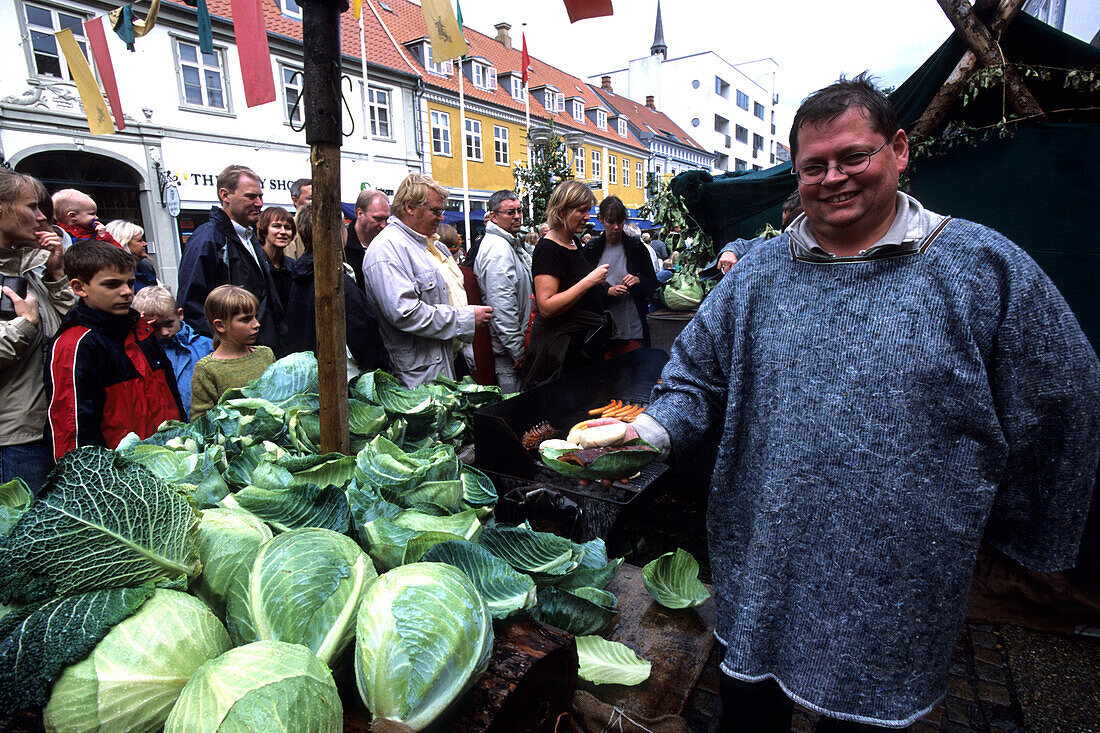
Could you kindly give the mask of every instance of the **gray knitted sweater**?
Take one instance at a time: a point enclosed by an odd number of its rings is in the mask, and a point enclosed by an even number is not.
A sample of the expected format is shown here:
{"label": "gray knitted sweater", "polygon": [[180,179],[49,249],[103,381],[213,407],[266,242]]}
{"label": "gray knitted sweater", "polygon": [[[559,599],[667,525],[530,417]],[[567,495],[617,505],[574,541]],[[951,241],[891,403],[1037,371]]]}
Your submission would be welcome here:
{"label": "gray knitted sweater", "polygon": [[709,501],[708,532],[718,616],[716,635],[727,647],[722,670],[745,681],[773,677],[797,700],[837,718],[882,725],[904,726],[929,710],[945,693],[950,653],[965,613],[976,551],[982,537],[1028,567],[1047,571],[1073,566],[1100,454],[1100,365],[1061,295],[1028,255],[995,231],[971,222],[952,220],[918,252],[903,256],[812,263],[794,258],[787,234],[764,242],[745,256],[707,299],[674,346],[648,412],[669,432],[674,458],[694,448],[708,431],[721,434]]}

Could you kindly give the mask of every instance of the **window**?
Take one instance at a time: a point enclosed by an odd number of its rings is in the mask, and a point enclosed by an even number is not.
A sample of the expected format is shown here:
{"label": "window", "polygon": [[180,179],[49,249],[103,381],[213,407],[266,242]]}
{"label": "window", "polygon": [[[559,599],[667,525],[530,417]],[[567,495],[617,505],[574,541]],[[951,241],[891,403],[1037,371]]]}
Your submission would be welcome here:
{"label": "window", "polygon": [[596,123],[598,128],[602,130],[607,130],[607,115],[605,110],[599,109],[596,112]]}
{"label": "window", "polygon": [[735,159],[735,171],[747,171],[747,162],[740,159]]}
{"label": "window", "polygon": [[370,132],[373,137],[385,138],[392,139],[390,105],[390,91],[385,89],[370,88],[368,94],[368,100]]}
{"label": "window", "polygon": [[754,171],[758,171],[762,170],[762,167],[759,165],[754,164],[752,167],[753,172]]}
{"label": "window", "polygon": [[572,102],[572,117],[579,122],[584,122],[584,112],[583,101],[575,98]]}
{"label": "window", "polygon": [[754,153],[759,150],[762,150],[764,146],[764,140],[762,136],[754,133],[753,136],[753,147]]}
{"label": "window", "polygon": [[715,92],[720,96],[729,99],[730,84],[717,76],[715,78]]}
{"label": "window", "polygon": [[474,87],[481,89],[491,91],[497,89],[497,74],[496,70],[484,64],[474,62],[472,75]]}
{"label": "window", "polygon": [[749,108],[749,99],[748,95],[737,89],[736,94],[736,103],[738,107],[742,109],[747,111]]}
{"label": "window", "polygon": [[453,62],[449,60],[436,64],[432,57],[432,52],[430,43],[424,44],[425,54],[424,58],[426,59],[425,68],[432,73],[443,76],[450,76],[453,72]]}
{"label": "window", "polygon": [[522,77],[512,76],[510,77],[511,95],[515,100],[520,101],[524,100],[523,92]]}
{"label": "window", "polygon": [[277,4],[280,10],[283,15],[298,20],[302,20],[302,11],[296,0],[277,0]]}
{"label": "window", "polygon": [[509,131],[507,127],[494,125],[494,142],[495,162],[500,165],[510,165],[509,154]]}
{"label": "window", "polygon": [[620,117],[617,122],[618,130],[618,134],[622,137],[627,137],[627,119]]}
{"label": "window", "polygon": [[576,174],[579,179],[584,179],[585,159],[585,151],[583,147],[578,149],[576,156]]}
{"label": "window", "polygon": [[430,116],[432,139],[432,152],[436,155],[451,157],[451,144],[450,121],[448,113],[431,110]]}
{"label": "window", "polygon": [[608,155],[608,166],[609,184],[617,184],[617,160],[615,155]]}
{"label": "window", "polygon": [[60,53],[53,34],[57,31],[65,29],[71,30],[78,45],[86,58],[90,58],[83,26],[83,18],[75,14],[28,3],[24,5],[25,16],[30,37],[33,56],[34,74],[67,79],[72,79],[64,58]]}
{"label": "window", "polygon": [[624,158],[622,162],[622,185],[628,187],[630,186],[630,162],[628,159]]}
{"label": "window", "polygon": [[644,184],[643,164],[640,161],[635,163],[635,184],[638,189],[643,188]]}
{"label": "window", "polygon": [[557,113],[564,113],[565,109],[565,103],[564,94],[560,93],[555,95],[555,107],[554,111]]}
{"label": "window", "polygon": [[482,135],[481,122],[478,120],[466,119],[465,124],[465,141],[467,158],[470,160],[482,161]]}
{"label": "window", "polygon": [[714,128],[716,132],[725,135],[729,135],[729,120],[721,116],[716,114],[714,118]]}
{"label": "window", "polygon": [[304,101],[301,97],[303,76],[301,70],[285,67],[281,68],[286,116],[285,121],[297,126],[301,126],[304,113]]}
{"label": "window", "polygon": [[753,106],[754,108],[754,116],[764,121],[765,115],[765,109],[763,105],[759,102],[755,102]]}
{"label": "window", "polygon": [[601,153],[597,150],[593,150],[591,156],[591,167],[592,171],[591,174],[593,179],[601,179]]}
{"label": "window", "polygon": [[213,54],[201,53],[197,45],[176,38],[177,63],[182,90],[183,104],[228,111],[228,103],[226,98],[222,68],[222,51],[217,49]]}
{"label": "window", "polygon": [[544,89],[543,94],[543,102],[545,110],[553,112],[555,108],[555,93],[549,89]]}
{"label": "window", "polygon": [[746,144],[748,143],[748,133],[747,129],[739,125],[735,126],[735,138],[738,142]]}

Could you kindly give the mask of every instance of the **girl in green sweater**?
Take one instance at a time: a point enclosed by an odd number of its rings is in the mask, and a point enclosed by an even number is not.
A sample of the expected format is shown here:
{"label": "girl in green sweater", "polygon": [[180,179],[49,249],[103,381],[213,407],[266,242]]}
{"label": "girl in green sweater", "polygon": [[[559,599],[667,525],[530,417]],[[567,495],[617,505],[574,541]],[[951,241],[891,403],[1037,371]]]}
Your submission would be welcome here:
{"label": "girl in green sweater", "polygon": [[195,421],[218,402],[223,394],[230,389],[242,387],[262,375],[274,361],[273,351],[267,346],[254,346],[260,329],[260,323],[257,317],[258,300],[254,294],[239,286],[223,285],[211,291],[204,303],[204,313],[213,333],[214,352],[196,363],[192,380],[191,407],[191,420]]}

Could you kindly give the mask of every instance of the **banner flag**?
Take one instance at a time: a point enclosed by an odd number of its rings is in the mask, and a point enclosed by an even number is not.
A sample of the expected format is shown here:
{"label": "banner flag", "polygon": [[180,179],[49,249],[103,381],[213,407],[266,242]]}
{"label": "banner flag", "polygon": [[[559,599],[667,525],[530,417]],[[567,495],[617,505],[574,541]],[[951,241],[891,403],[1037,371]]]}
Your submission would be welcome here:
{"label": "banner flag", "polygon": [[235,38],[237,46],[245,94],[246,107],[253,107],[273,101],[277,98],[262,7],[259,0],[232,0],[231,5]]}
{"label": "banner flag", "polygon": [[431,45],[433,62],[439,63],[466,55],[468,51],[468,46],[463,38],[461,30],[449,0],[422,0],[422,9]]}
{"label": "banner flag", "polygon": [[103,27],[102,16],[98,16],[90,20],[84,22],[85,33],[87,37],[113,116],[116,129],[120,131],[125,129],[125,123],[113,65]]}
{"label": "banner flag", "polygon": [[522,79],[522,83],[524,86],[528,85],[529,77],[530,57],[528,51],[524,32],[522,36],[522,52],[521,57]]}
{"label": "banner flag", "polygon": [[78,46],[70,29],[64,29],[54,34],[77,88],[88,120],[90,133],[94,135],[110,134],[116,131],[97,82],[86,59]]}
{"label": "banner flag", "polygon": [[212,36],[212,25],[208,9],[205,0],[182,0],[186,5],[196,8],[197,16],[197,30],[200,51],[205,54],[213,54],[214,50]]}
{"label": "banner flag", "polygon": [[353,0],[352,7],[353,14],[356,19],[361,18],[362,6],[362,0]]}
{"label": "banner flag", "polygon": [[597,17],[608,16],[613,14],[612,0],[563,0],[569,16],[570,23],[574,23],[580,20]]}
{"label": "banner flag", "polygon": [[134,46],[135,35],[133,27],[133,13],[132,6],[128,4],[109,13],[112,24],[112,28],[124,43],[128,51],[135,51],[135,44]]}
{"label": "banner flag", "polygon": [[[147,16],[144,20],[132,20],[130,26],[132,29],[132,37],[142,37],[152,30],[155,25],[159,10],[160,0],[152,0]],[[126,39],[119,30],[120,19],[124,12],[124,8],[129,6],[112,9],[108,14],[112,26],[125,42]],[[129,50],[135,50],[131,47],[133,42],[132,38],[128,43]]]}

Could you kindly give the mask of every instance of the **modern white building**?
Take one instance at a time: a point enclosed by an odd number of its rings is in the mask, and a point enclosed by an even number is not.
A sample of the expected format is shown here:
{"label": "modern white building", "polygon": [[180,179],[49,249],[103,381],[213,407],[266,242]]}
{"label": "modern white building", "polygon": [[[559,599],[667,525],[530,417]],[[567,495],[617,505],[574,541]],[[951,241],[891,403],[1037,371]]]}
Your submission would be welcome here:
{"label": "modern white building", "polygon": [[651,96],[655,107],[665,113],[705,149],[714,155],[713,171],[719,172],[768,168],[778,162],[775,119],[778,102],[778,64],[769,58],[733,64],[712,51],[670,58],[664,40],[660,5],[658,4],[654,41],[650,56],[631,60],[626,68],[591,76],[588,81],[610,86],[616,93],[643,103]]}
{"label": "modern white building", "polygon": [[[311,174],[310,153],[301,124],[304,111],[298,103],[302,88],[301,11],[292,0],[264,3],[277,100],[252,108],[245,106],[241,68],[230,17],[230,0],[207,0],[213,23],[214,54],[199,50],[195,10],[179,2],[163,1],[154,29],[137,41],[131,53],[104,22],[126,128],[109,135],[91,136],[78,93],[52,33],[69,27],[90,60],[83,21],[108,12],[114,4],[84,0],[61,3],[48,0],[13,0],[0,5],[0,118],[0,160],[19,171],[39,177],[51,191],[70,186],[83,190],[97,200],[101,221],[122,217],[145,227],[160,279],[174,288],[177,266],[186,239],[217,201],[216,176],[228,163],[250,165],[263,180],[265,204],[290,207],[290,183]],[[364,104],[360,58],[344,55],[342,89],[346,103],[341,173],[341,200],[353,201],[364,185],[392,191],[410,170],[424,170],[429,163],[424,149],[420,76],[375,18],[367,17],[370,105]],[[358,51],[358,30],[349,14],[342,15],[343,48]],[[166,187],[177,186],[181,212],[175,217],[169,213]]]}

